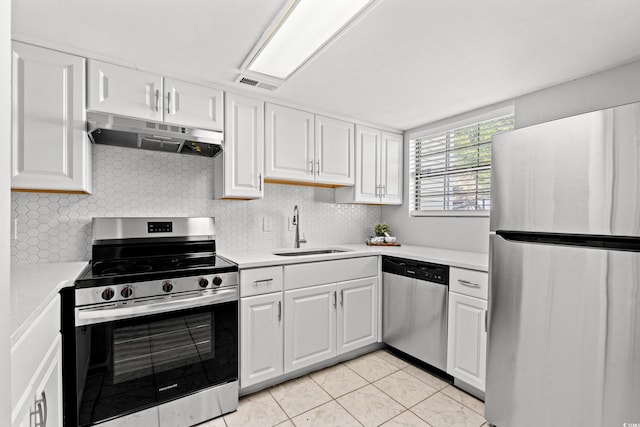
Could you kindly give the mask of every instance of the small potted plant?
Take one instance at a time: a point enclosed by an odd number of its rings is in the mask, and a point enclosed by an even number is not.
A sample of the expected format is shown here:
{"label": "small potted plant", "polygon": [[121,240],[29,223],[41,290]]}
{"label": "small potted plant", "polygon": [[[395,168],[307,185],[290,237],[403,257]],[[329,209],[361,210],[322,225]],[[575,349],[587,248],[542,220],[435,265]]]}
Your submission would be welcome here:
{"label": "small potted plant", "polygon": [[389,225],[385,223],[380,223],[382,224],[377,224],[374,228],[375,235],[378,236],[383,236],[383,237],[389,234],[390,234],[390,229]]}

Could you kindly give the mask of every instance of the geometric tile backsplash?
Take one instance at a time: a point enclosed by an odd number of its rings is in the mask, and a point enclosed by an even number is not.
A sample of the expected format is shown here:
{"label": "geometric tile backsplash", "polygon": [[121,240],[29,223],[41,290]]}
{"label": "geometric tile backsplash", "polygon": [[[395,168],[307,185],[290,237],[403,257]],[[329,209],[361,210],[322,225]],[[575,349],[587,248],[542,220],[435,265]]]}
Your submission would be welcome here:
{"label": "geometric tile backsplash", "polygon": [[[315,187],[265,184],[265,199],[247,201],[213,200],[213,160],[208,158],[98,145],[93,145],[93,195],[12,192],[12,224],[11,257],[12,263],[33,263],[89,260],[90,256],[90,218],[104,216],[200,216],[215,217],[217,250],[223,254],[225,250],[264,249],[293,247],[294,231],[288,231],[287,222],[293,211],[294,205],[298,205],[300,213],[300,230],[307,240],[307,247],[363,242],[381,219],[381,208],[376,206],[335,204],[333,189]],[[263,216],[272,219],[272,232],[263,232]]]}

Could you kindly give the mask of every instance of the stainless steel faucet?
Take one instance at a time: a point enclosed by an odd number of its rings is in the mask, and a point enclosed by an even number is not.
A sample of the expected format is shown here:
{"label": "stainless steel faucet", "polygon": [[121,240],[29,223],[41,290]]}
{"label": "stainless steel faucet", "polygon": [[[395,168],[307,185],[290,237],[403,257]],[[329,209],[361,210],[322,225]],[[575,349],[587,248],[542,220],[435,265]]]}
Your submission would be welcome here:
{"label": "stainless steel faucet", "polygon": [[297,204],[296,206],[295,204],[292,222],[295,227],[295,234],[294,247],[296,248],[300,248],[300,244],[303,243],[307,243],[307,241],[304,237],[300,240],[299,229],[299,212]]}

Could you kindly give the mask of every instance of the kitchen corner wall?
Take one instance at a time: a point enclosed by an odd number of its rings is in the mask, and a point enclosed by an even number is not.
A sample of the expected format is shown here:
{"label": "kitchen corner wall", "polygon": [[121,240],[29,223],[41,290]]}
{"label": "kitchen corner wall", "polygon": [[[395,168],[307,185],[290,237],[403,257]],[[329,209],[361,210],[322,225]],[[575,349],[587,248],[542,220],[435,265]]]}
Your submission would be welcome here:
{"label": "kitchen corner wall", "polygon": [[[89,260],[90,256],[91,217],[103,216],[215,216],[218,252],[224,254],[225,250],[242,250],[293,247],[294,231],[288,231],[287,222],[293,211],[294,205],[298,205],[300,212],[300,231],[306,238],[308,247],[364,242],[376,223],[381,221],[381,207],[335,204],[333,189],[314,187],[266,184],[264,199],[248,201],[213,200],[213,159],[106,146],[93,145],[93,195],[34,193],[12,193],[12,224],[11,263],[33,263]],[[262,232],[263,217],[271,217],[273,225],[272,232]]]}

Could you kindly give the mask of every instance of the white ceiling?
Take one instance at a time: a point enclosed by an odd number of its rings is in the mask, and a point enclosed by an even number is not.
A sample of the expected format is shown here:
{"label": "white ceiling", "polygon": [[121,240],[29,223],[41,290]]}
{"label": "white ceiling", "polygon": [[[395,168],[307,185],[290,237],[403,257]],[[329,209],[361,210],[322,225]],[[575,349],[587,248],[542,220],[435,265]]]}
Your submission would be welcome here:
{"label": "white ceiling", "polygon": [[[636,0],[383,0],[361,20],[312,62],[275,92],[254,89],[257,93],[305,106],[404,130],[564,82],[640,58],[640,2]],[[12,30],[15,38],[88,54],[146,68],[161,70],[167,74],[232,86],[246,56],[287,0],[12,0]]]}

